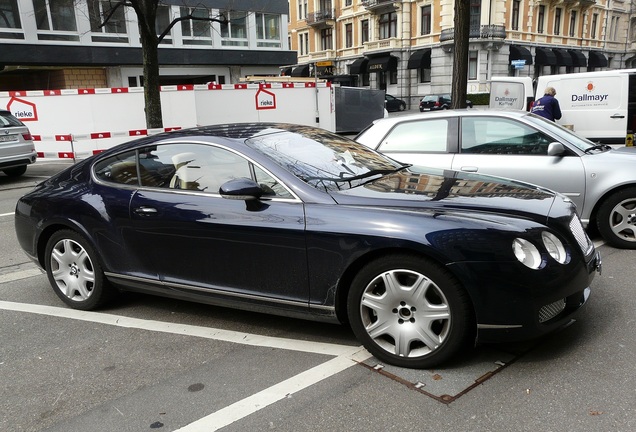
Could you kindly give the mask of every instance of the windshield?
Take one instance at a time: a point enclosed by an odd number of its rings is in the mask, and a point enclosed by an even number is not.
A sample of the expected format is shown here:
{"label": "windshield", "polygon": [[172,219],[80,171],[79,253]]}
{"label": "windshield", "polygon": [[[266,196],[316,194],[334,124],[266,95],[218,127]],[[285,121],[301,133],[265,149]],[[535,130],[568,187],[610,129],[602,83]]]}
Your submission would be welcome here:
{"label": "windshield", "polygon": [[528,117],[529,122],[534,123],[540,127],[548,129],[549,133],[558,137],[574,145],[581,150],[585,151],[597,145],[589,140],[576,134],[576,133],[556,123],[534,114],[528,114],[527,119]]}
{"label": "windshield", "polygon": [[304,129],[300,128],[293,132],[274,128],[270,128],[247,140],[246,144],[265,155],[282,167],[317,189],[334,190],[348,189],[357,186],[382,175],[397,171],[406,167],[383,156],[353,141],[328,132],[311,128]]}

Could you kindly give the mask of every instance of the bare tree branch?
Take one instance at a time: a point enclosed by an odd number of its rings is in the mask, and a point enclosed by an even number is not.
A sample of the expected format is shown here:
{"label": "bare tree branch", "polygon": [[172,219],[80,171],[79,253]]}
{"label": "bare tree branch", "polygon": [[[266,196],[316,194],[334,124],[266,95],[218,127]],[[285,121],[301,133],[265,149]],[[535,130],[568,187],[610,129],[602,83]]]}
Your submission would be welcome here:
{"label": "bare tree branch", "polygon": [[158,37],[158,41],[161,42],[170,32],[173,27],[179,22],[188,20],[195,21],[202,21],[217,22],[225,25],[228,21],[226,17],[222,14],[219,14],[220,18],[216,17],[213,18],[197,17],[190,14],[189,15],[185,15],[174,19],[167,27]]}

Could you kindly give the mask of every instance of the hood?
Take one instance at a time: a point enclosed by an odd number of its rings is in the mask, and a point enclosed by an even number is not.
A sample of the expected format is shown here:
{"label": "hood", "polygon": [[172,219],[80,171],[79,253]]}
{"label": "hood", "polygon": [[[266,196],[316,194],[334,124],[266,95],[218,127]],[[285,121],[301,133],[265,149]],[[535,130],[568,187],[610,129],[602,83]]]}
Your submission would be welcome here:
{"label": "hood", "polygon": [[557,194],[549,190],[524,183],[491,176],[454,171],[411,168],[389,175],[354,188],[332,193],[334,200],[342,205],[367,205],[418,209],[459,210],[483,211],[530,218],[545,223]]}

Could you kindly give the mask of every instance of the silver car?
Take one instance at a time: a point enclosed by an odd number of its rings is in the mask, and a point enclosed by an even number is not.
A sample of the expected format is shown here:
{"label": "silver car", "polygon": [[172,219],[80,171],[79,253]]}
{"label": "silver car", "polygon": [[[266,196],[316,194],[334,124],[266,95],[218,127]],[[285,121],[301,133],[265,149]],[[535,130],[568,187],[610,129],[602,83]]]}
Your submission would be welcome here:
{"label": "silver car", "polygon": [[4,172],[7,176],[16,177],[25,173],[28,165],[33,163],[37,160],[37,155],[31,134],[28,128],[9,111],[0,109],[0,170]]}
{"label": "silver car", "polygon": [[377,120],[356,137],[357,141],[402,162],[433,167],[501,176],[539,185],[562,193],[572,199],[584,224],[595,225],[606,242],[614,247],[636,249],[636,147],[625,147],[614,149],[605,145],[598,145],[555,123],[524,111],[464,110],[451,110],[440,112],[397,117]]}

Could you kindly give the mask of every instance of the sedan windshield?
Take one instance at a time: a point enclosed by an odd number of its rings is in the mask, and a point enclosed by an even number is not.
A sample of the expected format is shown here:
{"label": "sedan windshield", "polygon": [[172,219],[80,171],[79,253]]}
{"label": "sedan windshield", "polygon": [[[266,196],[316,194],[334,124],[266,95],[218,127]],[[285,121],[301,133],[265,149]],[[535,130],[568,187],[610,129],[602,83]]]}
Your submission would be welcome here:
{"label": "sedan windshield", "polygon": [[572,144],[583,151],[588,151],[596,150],[603,151],[612,147],[600,146],[600,147],[591,141],[556,123],[539,116],[532,114],[528,114],[527,117],[528,121],[539,125],[543,128],[549,129],[549,133],[553,134],[566,141]]}
{"label": "sedan windshield", "polygon": [[339,190],[352,188],[383,175],[394,172],[406,167],[371,150],[355,142],[331,133],[310,128],[303,130],[299,128],[295,132],[273,128],[269,128],[247,140],[246,144],[262,153],[279,165],[314,187],[327,190]]}

